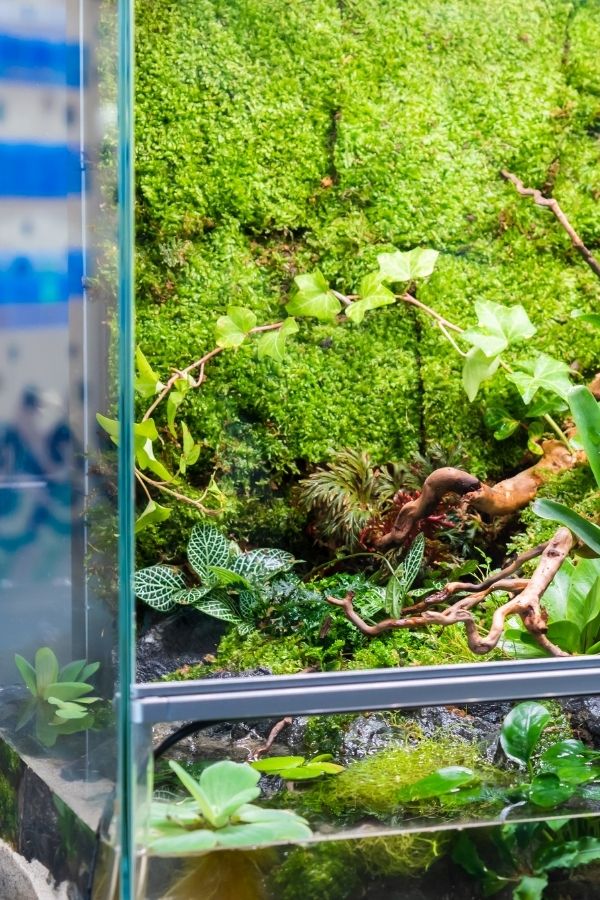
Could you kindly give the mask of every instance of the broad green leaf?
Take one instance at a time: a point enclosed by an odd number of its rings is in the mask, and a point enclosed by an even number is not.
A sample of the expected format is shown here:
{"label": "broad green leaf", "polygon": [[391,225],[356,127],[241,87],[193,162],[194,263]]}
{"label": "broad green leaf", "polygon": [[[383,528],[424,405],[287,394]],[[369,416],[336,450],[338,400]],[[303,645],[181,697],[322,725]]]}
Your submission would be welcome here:
{"label": "broad green leaf", "polygon": [[573,795],[576,789],[574,786],[562,783],[557,775],[550,772],[546,772],[534,777],[531,783],[528,793],[528,799],[537,806],[545,808],[553,808],[563,803]]}
{"label": "broad green leaf", "polygon": [[525,875],[513,891],[513,900],[541,900],[548,883],[547,876],[537,876]]}
{"label": "broad green leaf", "polygon": [[19,654],[15,654],[15,663],[20,673],[27,688],[34,697],[37,696],[36,673],[34,668],[24,657]]}
{"label": "broad green leaf", "polygon": [[513,417],[507,410],[502,407],[494,406],[488,407],[484,411],[484,421],[487,427],[493,430],[493,435],[495,439],[501,441],[506,439],[512,435],[519,426],[519,421]]}
{"label": "broad green leaf", "polygon": [[410,785],[404,786],[396,795],[399,802],[409,802],[436,797],[446,794],[474,781],[478,776],[470,769],[459,766],[440,768],[440,769]]}
{"label": "broad green leaf", "polygon": [[563,504],[548,499],[539,499],[534,502],[533,509],[536,514],[542,518],[558,522],[568,528],[588,547],[600,556],[600,527],[572,510]]}
{"label": "broad green leaf", "polygon": [[565,620],[570,618],[569,600],[569,595],[575,571],[575,567],[570,559],[565,559],[559,570],[550,584],[544,593],[542,599],[542,603],[551,621]]}
{"label": "broad green leaf", "polygon": [[231,551],[229,542],[214,525],[194,525],[187,547],[187,553],[192,569],[205,581],[215,581],[211,577],[210,566],[218,566],[228,568],[231,561]]}
{"label": "broad green leaf", "polygon": [[168,481],[172,480],[172,476],[161,462],[156,459],[154,452],[153,441],[158,438],[158,434],[155,423],[152,418],[133,425],[134,439],[134,445],[137,464],[143,469],[149,469],[163,481]]}
{"label": "broad green leaf", "polygon": [[521,305],[517,305],[509,307],[490,301],[476,301],[474,305],[478,318],[478,327],[463,332],[464,339],[482,352],[487,358],[492,358],[500,354],[511,344],[530,338],[536,331],[525,310]]}
{"label": "broad green leaf", "polygon": [[214,582],[217,587],[225,587],[234,586],[240,588],[251,588],[251,584],[243,576],[227,567],[215,566],[208,566],[210,576],[214,576]]}
{"label": "broad green leaf", "polygon": [[189,831],[182,828],[173,833],[151,839],[149,843],[149,850],[153,856],[179,856],[186,857],[190,854],[202,852],[213,849],[218,845],[217,832],[204,829],[197,829]]}
{"label": "broad green leaf", "polygon": [[75,720],[79,720],[85,718],[89,715],[88,710],[83,706],[74,702],[64,701],[57,697],[51,696],[46,699],[48,703],[56,708],[55,713],[58,718],[66,721]]}
{"label": "broad green leaf", "polygon": [[193,529],[187,547],[187,553],[190,564],[201,579],[211,582],[215,580],[211,577],[210,566],[229,568],[231,553],[229,542],[216,527],[209,525],[196,525]]}
{"label": "broad green leaf", "polygon": [[176,605],[174,599],[175,594],[185,589],[185,580],[178,570],[162,565],[156,565],[136,571],[134,582],[134,589],[136,596],[154,608],[164,612],[170,611]]}
{"label": "broad green leaf", "polygon": [[581,765],[593,760],[600,758],[600,752],[592,750],[584,745],[583,742],[577,739],[565,739],[550,746],[541,756],[540,762],[543,767],[553,770],[565,766],[571,766],[575,764]]}
{"label": "broad green leaf", "polygon": [[136,347],[135,356],[137,372],[135,383],[135,389],[142,397],[147,398],[153,396],[163,390],[165,386],[160,380],[158,376],[153,370],[139,346]]}
{"label": "broad green leaf", "polygon": [[392,282],[406,282],[431,275],[434,270],[439,254],[436,250],[415,247],[412,251],[405,252],[397,250],[391,253],[382,253],[377,256],[381,274],[384,278]]}
{"label": "broad green leaf", "polygon": [[571,314],[572,318],[589,323],[596,326],[596,327],[600,327],[600,314],[596,313],[587,313],[582,310],[574,310]]}
{"label": "broad green leaf", "polygon": [[525,404],[529,404],[539,390],[545,390],[553,392],[563,399],[567,399],[569,393],[573,387],[570,378],[570,368],[563,362],[555,359],[541,352],[534,361],[523,361],[520,365],[521,371],[516,371],[507,375],[507,379],[515,384]]}
{"label": "broad green leaf", "polygon": [[[202,772],[198,784],[204,796],[210,805],[213,817],[208,820],[217,828],[224,826],[234,812],[243,804],[249,803],[260,795],[260,789],[257,785],[260,777],[259,773],[247,764],[225,760],[211,765]],[[182,780],[181,771],[176,770],[171,760],[170,765]],[[188,782],[184,782],[185,786],[192,792]]]}
{"label": "broad green leaf", "polygon": [[97,412],[96,414],[96,419],[98,423],[109,436],[110,436],[114,443],[118,445],[119,437],[119,424],[117,420],[110,419]]}
{"label": "broad green leaf", "polygon": [[216,323],[215,330],[215,339],[218,347],[227,348],[237,348],[242,344],[248,334],[256,324],[257,318],[253,311],[243,307],[232,306],[227,309],[227,315],[219,318]]}
{"label": "broad green leaf", "polygon": [[567,620],[552,621],[548,627],[547,635],[550,641],[558,646],[563,650],[576,655],[580,650],[581,634],[580,630],[576,624]]}
{"label": "broad green leaf", "polygon": [[499,648],[510,657],[518,659],[539,658],[543,658],[548,655],[524,628],[506,628],[503,637],[499,644]]}
{"label": "broad green leaf", "polygon": [[474,876],[482,882],[484,896],[490,896],[499,891],[511,881],[498,875],[487,867],[481,859],[473,842],[464,832],[460,832],[454,843],[451,856],[452,860],[459,864],[467,873]]}
{"label": "broad green leaf", "polygon": [[600,859],[600,839],[593,837],[585,837],[577,840],[553,843],[542,848],[537,854],[534,861],[536,871],[549,871],[556,868],[562,868],[573,869]]}
{"label": "broad green leaf", "polygon": [[281,327],[277,330],[266,332],[259,336],[257,343],[257,354],[259,359],[263,359],[269,357],[278,362],[282,362],[285,357],[288,336],[298,333],[299,327],[294,317],[291,316],[285,319]]}
{"label": "broad green leaf", "polygon": [[266,774],[271,773],[275,773],[282,769],[289,769],[303,765],[305,762],[305,758],[301,756],[282,756],[278,757],[272,757],[256,760],[249,764],[258,771]]}
{"label": "broad green leaf", "polygon": [[94,674],[100,669],[100,662],[94,662],[86,665],[81,672],[79,676],[79,681],[86,681]]}
{"label": "broad green leaf", "polygon": [[382,284],[382,276],[380,272],[375,272],[364,277],[361,281],[359,287],[359,299],[354,301],[344,309],[346,317],[355,323],[360,324],[363,320],[366,312],[372,310],[395,303],[396,299],[393,293],[386,287]]}
{"label": "broad green leaf", "polygon": [[527,701],[516,705],[506,717],[503,723],[500,737],[501,745],[507,757],[524,766],[527,764],[544,728],[551,720],[552,716],[545,707],[538,703],[531,701]]}
{"label": "broad green leaf", "polygon": [[35,655],[35,669],[37,693],[42,696],[48,685],[57,681],[59,674],[59,665],[55,654],[49,647],[43,647],[38,649]]}
{"label": "broad green leaf", "polygon": [[67,681],[83,681],[81,682],[88,680],[84,677],[80,677],[81,674],[86,664],[86,660],[75,660],[64,666],[60,671],[58,680],[62,682]]}
{"label": "broad green leaf", "polygon": [[333,320],[341,309],[341,303],[330,290],[327,281],[318,269],[314,273],[301,275],[294,278],[297,291],[286,306],[287,311],[291,316],[314,317],[321,321]]}
{"label": "broad green leaf", "polygon": [[498,357],[488,358],[478,347],[472,347],[468,352],[463,364],[462,375],[462,381],[464,389],[470,402],[473,402],[477,394],[482,383],[493,376],[501,363]]}
{"label": "broad green leaf", "polygon": [[218,830],[218,845],[230,848],[249,847],[275,843],[288,842],[294,843],[308,840],[312,835],[312,831],[299,816],[291,817],[285,824],[279,819],[272,821],[241,825],[230,825]]}
{"label": "broad green leaf", "polygon": [[70,701],[75,700],[89,693],[93,690],[93,686],[82,682],[56,682],[48,685],[43,692],[44,700],[53,697],[65,701]]}
{"label": "broad green leaf", "polygon": [[566,398],[574,418],[577,428],[577,435],[583,446],[598,486],[600,486],[600,405],[586,386],[578,386],[570,389]]}
{"label": "broad green leaf", "polygon": [[135,525],[135,534],[139,533],[152,524],[164,521],[170,517],[171,513],[171,509],[161,506],[153,500],[150,500],[144,510],[136,520]]}
{"label": "broad green leaf", "polygon": [[238,625],[242,625],[240,614],[234,602],[224,590],[212,590],[208,596],[200,600],[193,603],[196,609],[215,618]]}
{"label": "broad green leaf", "polygon": [[306,820],[291,810],[263,808],[253,804],[244,804],[235,812],[235,819],[247,823],[281,823],[284,827],[292,821],[307,825]]}

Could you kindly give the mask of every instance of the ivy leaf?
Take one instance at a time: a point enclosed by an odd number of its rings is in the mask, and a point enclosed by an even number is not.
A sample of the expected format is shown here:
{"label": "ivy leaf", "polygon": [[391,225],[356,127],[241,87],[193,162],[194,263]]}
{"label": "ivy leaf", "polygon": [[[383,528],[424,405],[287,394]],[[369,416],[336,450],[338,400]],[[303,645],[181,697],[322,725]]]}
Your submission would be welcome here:
{"label": "ivy leaf", "polygon": [[359,299],[355,301],[350,305],[346,307],[345,312],[346,317],[357,324],[362,322],[367,311],[393,304],[396,300],[394,295],[382,282],[382,275],[379,271],[366,275],[361,281],[359,287]]}
{"label": "ivy leaf", "polygon": [[490,406],[484,412],[484,421],[487,427],[493,430],[493,435],[496,440],[500,441],[505,440],[512,435],[519,426],[519,421],[513,417],[505,408],[498,406]]}
{"label": "ivy leaf", "polygon": [[142,397],[147,398],[153,396],[161,391],[165,386],[160,380],[158,376],[153,370],[143,353],[140,347],[136,347],[135,355],[137,372],[136,374],[135,389]]}
{"label": "ivy leaf", "polygon": [[524,361],[521,365],[522,371],[517,371],[507,376],[508,380],[515,384],[525,404],[529,404],[539,389],[548,390],[567,400],[567,395],[573,387],[570,378],[570,368],[563,362],[555,359],[541,352],[534,361]]}
{"label": "ivy leaf", "polygon": [[523,306],[519,305],[509,307],[490,301],[476,301],[474,305],[478,318],[478,328],[468,329],[463,333],[463,337],[472,345],[479,348],[486,356],[493,357],[503,352],[509,345],[530,338],[536,332],[536,328],[531,322]]}
{"label": "ivy leaf", "polygon": [[463,364],[462,377],[463,386],[470,402],[473,402],[477,394],[482,383],[493,375],[499,367],[500,361],[498,357],[488,358],[478,347],[472,347],[468,352]]}
{"label": "ivy leaf", "polygon": [[397,250],[395,252],[379,254],[377,258],[382,276],[392,282],[406,282],[431,275],[434,270],[439,253],[433,249],[415,248],[411,251],[405,252]]}
{"label": "ivy leaf", "polygon": [[133,425],[134,438],[134,444],[136,460],[141,469],[149,469],[163,481],[170,481],[173,477],[161,462],[156,459],[154,452],[153,441],[158,438],[158,433],[153,419],[149,419]]}
{"label": "ivy leaf", "polygon": [[171,509],[159,505],[154,500],[150,500],[144,510],[135,522],[135,533],[138,534],[152,524],[164,521],[170,517],[171,513]]}
{"label": "ivy leaf", "polygon": [[248,334],[256,324],[257,318],[253,311],[243,307],[232,306],[227,309],[227,315],[219,318],[216,323],[215,330],[216,345],[223,348],[237,348],[242,344]]}
{"label": "ivy leaf", "polygon": [[297,288],[296,292],[286,307],[287,312],[292,316],[314,317],[321,321],[332,320],[340,311],[342,305],[329,288],[328,283],[320,271],[316,269],[314,273],[297,276],[294,280]]}
{"label": "ivy leaf", "polygon": [[201,447],[200,443],[196,443],[193,438],[186,423],[182,421],[183,452],[180,457],[179,470],[181,474],[185,475],[188,467],[194,465],[199,458]]}
{"label": "ivy leaf", "polygon": [[111,419],[97,412],[96,417],[97,422],[110,437],[114,444],[118,446],[120,429],[119,428],[119,421]]}
{"label": "ivy leaf", "polygon": [[260,360],[269,357],[279,362],[284,361],[287,338],[291,335],[299,332],[299,327],[294,317],[288,317],[284,321],[281,327],[277,330],[266,332],[259,337],[257,344],[257,355]]}

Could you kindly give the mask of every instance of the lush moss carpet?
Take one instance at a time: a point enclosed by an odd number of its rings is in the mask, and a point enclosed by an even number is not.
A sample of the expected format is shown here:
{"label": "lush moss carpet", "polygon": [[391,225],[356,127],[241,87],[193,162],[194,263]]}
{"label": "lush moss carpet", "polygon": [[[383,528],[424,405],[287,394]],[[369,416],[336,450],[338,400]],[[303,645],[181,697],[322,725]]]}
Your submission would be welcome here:
{"label": "lush moss carpet", "polygon": [[[295,274],[319,266],[331,281],[350,289],[383,249],[431,246],[442,252],[437,270],[418,295],[451,318],[470,322],[476,298],[523,303],[540,330],[532,344],[592,371],[598,359],[591,326],[572,324],[568,316],[575,307],[593,308],[600,293],[599,286],[551,215],[521,198],[498,175],[507,166],[530,184],[553,191],[590,247],[600,246],[600,66],[600,4],[588,0],[227,0],[138,0],[137,65],[138,332],[143,349],[160,372],[195,359],[212,345],[213,322],[232,303],[253,307],[262,322],[276,318]],[[287,363],[257,362],[249,348],[221,359],[211,370],[208,382],[189,403],[186,421],[206,447],[194,477],[199,483],[214,463],[240,501],[230,524],[241,535],[285,543],[296,525],[283,500],[293,476],[342,445],[367,448],[379,459],[400,458],[438,442],[448,451],[460,441],[469,450],[471,469],[482,475],[519,462],[521,448],[512,440],[498,446],[482,423],[483,395],[470,407],[461,391],[458,362],[438,332],[408,309],[392,307],[372,313],[361,327],[305,324]],[[160,529],[171,540],[187,529],[184,514]]]}

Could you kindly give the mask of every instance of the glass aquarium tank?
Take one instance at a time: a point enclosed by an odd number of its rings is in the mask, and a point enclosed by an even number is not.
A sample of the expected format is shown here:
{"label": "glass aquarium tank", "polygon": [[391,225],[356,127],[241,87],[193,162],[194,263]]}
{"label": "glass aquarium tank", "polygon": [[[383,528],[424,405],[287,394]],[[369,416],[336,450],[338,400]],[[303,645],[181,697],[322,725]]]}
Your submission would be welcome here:
{"label": "glass aquarium tank", "polygon": [[[4,649],[0,657],[0,880],[6,859],[42,864],[51,890],[94,900],[375,900],[379,898],[580,898],[597,894],[600,796],[600,430],[598,121],[600,12],[594,5],[556,0],[453,0],[449,2],[218,0],[49,0],[0,5],[0,186],[2,253],[0,272],[0,546]],[[132,297],[135,228],[135,333]]]}
{"label": "glass aquarium tank", "polygon": [[600,641],[598,334],[599,214],[596,178],[600,16],[589,4],[511,2],[391,3],[141,2],[136,7],[136,541],[137,683],[133,689],[135,823],[140,896],[237,896],[246,884],[249,897],[400,897],[410,875],[416,896],[438,896],[441,876],[451,898],[500,890],[518,897],[550,897],[560,860],[546,851],[548,843],[590,853],[559,858],[571,869],[594,859],[598,740],[594,715]]}

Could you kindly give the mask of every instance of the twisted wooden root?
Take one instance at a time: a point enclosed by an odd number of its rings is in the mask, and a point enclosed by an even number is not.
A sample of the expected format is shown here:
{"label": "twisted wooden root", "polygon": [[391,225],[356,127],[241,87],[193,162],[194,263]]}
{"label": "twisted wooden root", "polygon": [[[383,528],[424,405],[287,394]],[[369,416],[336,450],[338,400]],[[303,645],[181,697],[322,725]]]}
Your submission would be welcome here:
{"label": "twisted wooden root", "polygon": [[[525,627],[539,645],[551,655],[556,657],[569,656],[547,639],[547,616],[541,605],[541,598],[572,547],[573,540],[570,530],[560,527],[550,541],[524,554],[504,569],[477,585],[456,582],[448,584],[443,590],[403,611],[418,613],[398,619],[387,619],[374,625],[367,624],[353,607],[354,592],[348,592],[343,598],[327,597],[327,602],[342,609],[346,617],[364,634],[373,637],[397,628],[416,628],[437,624],[445,627],[460,623],[464,624],[470,649],[478,655],[486,654],[496,647],[504,630],[506,617],[519,614]],[[471,611],[491,593],[501,590],[511,594],[511,599],[494,611],[489,632],[485,636],[480,635]],[[508,577],[526,562],[538,555],[542,558],[530,579]],[[427,607],[441,604],[457,593],[468,593],[443,611],[434,611]]]}

